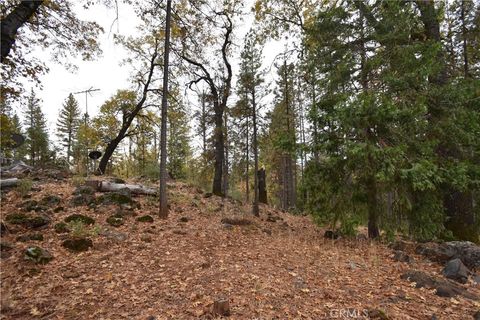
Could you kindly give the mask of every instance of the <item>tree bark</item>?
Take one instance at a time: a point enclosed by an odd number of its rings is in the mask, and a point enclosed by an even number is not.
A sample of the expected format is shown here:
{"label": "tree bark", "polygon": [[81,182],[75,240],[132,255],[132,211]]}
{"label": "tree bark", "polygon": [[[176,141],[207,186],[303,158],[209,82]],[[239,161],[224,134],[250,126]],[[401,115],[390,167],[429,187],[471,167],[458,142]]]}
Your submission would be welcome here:
{"label": "tree bark", "polygon": [[258,152],[257,129],[257,119],[256,115],[257,111],[256,104],[256,98],[255,85],[252,88],[252,110],[253,132],[253,141],[254,163],[254,173],[255,171],[254,180],[254,199],[252,208],[252,212],[254,216],[259,216],[259,196],[258,161]]}
{"label": "tree bark", "polygon": [[170,40],[170,31],[171,9],[171,0],[167,0],[166,19],[165,38],[164,55],[163,68],[164,66],[163,79],[162,106],[161,117],[161,135],[160,144],[161,148],[160,163],[160,193],[159,216],[162,218],[168,218],[167,192],[166,187],[167,173],[166,169],[167,155],[167,150],[166,146],[167,142],[167,120],[168,98],[168,78],[169,62]]}
{"label": "tree bark", "polygon": [[39,7],[43,4],[43,1],[30,1],[24,0],[19,3],[12,12],[7,15],[0,23],[1,37],[1,63],[4,63],[6,57],[8,56],[13,45],[19,28],[23,26],[37,11]]}

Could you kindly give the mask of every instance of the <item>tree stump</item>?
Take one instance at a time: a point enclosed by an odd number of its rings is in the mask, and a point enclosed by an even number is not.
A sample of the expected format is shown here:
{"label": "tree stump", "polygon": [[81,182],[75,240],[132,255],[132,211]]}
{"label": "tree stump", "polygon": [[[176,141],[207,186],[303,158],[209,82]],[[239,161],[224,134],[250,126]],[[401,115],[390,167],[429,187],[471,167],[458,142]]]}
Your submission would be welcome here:
{"label": "tree stump", "polygon": [[226,298],[221,298],[215,301],[214,302],[213,309],[212,311],[213,315],[225,316],[229,316],[230,315],[230,311],[229,300]]}

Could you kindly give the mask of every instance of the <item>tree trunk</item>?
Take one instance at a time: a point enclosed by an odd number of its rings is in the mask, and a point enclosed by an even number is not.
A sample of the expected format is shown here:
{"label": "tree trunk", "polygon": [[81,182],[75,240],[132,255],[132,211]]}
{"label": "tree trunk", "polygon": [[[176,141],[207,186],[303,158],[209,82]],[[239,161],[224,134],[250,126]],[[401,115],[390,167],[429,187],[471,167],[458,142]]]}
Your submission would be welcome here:
{"label": "tree trunk", "polygon": [[246,177],[245,181],[246,185],[245,184],[246,190],[246,202],[248,203],[250,200],[249,195],[250,191],[250,189],[249,182],[250,184],[249,177],[249,130],[249,117],[247,114],[246,123],[246,172],[245,177]]}
{"label": "tree trunk", "polygon": [[166,142],[167,144],[167,119],[168,97],[168,71],[169,67],[170,35],[171,5],[171,0],[167,0],[166,23],[165,36],[164,57],[163,68],[164,66],[163,80],[161,122],[161,136],[160,143],[161,147],[160,166],[160,195],[159,216],[162,218],[168,218],[167,192],[166,187],[167,173],[166,169],[167,153]]}
{"label": "tree trunk", "polygon": [[258,181],[258,188],[259,202],[261,203],[268,204],[267,199],[266,180],[266,173],[265,169],[262,168],[256,172],[256,174]]}
{"label": "tree trunk", "polygon": [[253,134],[253,141],[254,163],[254,199],[252,208],[252,212],[254,216],[259,216],[259,189],[258,166],[258,148],[257,133],[256,102],[255,95],[256,95],[255,91],[255,87],[253,85],[252,96],[252,100]]}
{"label": "tree trunk", "polygon": [[220,107],[218,102],[214,102],[215,112],[215,125],[214,138],[215,142],[214,144],[215,148],[214,175],[212,189],[212,193],[219,196],[224,196],[222,189],[223,166],[224,164],[224,146],[223,123],[223,107]]}
{"label": "tree trunk", "polygon": [[1,20],[0,24],[1,36],[1,63],[4,63],[5,59],[8,55],[15,41],[15,38],[18,32],[18,29],[22,26],[36,13],[38,9],[43,3],[43,1],[31,1],[23,0],[17,5],[13,11],[8,14],[5,18]]}

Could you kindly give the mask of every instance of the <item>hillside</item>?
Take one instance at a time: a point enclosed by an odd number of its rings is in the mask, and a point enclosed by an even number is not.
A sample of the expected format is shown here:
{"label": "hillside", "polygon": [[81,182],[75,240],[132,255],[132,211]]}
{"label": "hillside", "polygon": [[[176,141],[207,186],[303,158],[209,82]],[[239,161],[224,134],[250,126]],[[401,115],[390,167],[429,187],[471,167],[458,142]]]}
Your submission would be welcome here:
{"label": "hillside", "polygon": [[[172,183],[169,187],[171,206],[168,221],[156,218],[158,205],[154,197],[134,196],[135,203],[125,205],[105,204],[72,206],[74,182],[68,179],[60,181],[40,181],[24,200],[15,189],[2,196],[2,222],[10,214],[23,213],[28,217],[41,215],[50,221],[43,226],[6,222],[2,235],[1,283],[2,299],[1,319],[208,319],[218,317],[211,314],[214,301],[228,298],[231,319],[368,319],[471,319],[479,309],[480,288],[471,281],[459,286],[473,296],[440,297],[431,289],[415,288],[414,284],[400,278],[405,271],[413,269],[440,277],[442,267],[415,254],[409,263],[393,261],[393,249],[376,242],[371,243],[363,238],[330,240],[324,238],[324,230],[314,225],[309,217],[291,215],[266,206],[260,208],[261,218],[251,217],[249,206],[205,194],[193,187],[182,183]],[[78,233],[92,231],[93,247],[84,252],[74,253],[63,247],[62,242],[70,236],[54,226],[73,214],[82,214],[95,219],[95,227],[84,226]],[[24,250],[35,245],[47,250],[54,257],[47,264],[40,264],[24,259]],[[118,227],[110,226],[105,219],[118,212]],[[154,222],[139,222],[136,218],[151,214]],[[31,240],[30,234],[42,234],[43,240]],[[97,200],[105,194],[97,192],[93,195]]]}

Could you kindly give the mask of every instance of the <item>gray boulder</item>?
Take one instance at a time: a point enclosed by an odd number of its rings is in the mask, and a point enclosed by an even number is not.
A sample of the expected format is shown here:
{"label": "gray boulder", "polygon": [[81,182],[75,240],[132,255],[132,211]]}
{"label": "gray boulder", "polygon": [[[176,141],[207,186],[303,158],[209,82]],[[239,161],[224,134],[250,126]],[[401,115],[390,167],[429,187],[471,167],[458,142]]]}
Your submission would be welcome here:
{"label": "gray boulder", "polygon": [[462,283],[466,283],[468,279],[468,275],[471,273],[467,268],[462,262],[461,260],[457,258],[452,260],[448,262],[443,270],[443,273],[445,277],[456,281]]}

